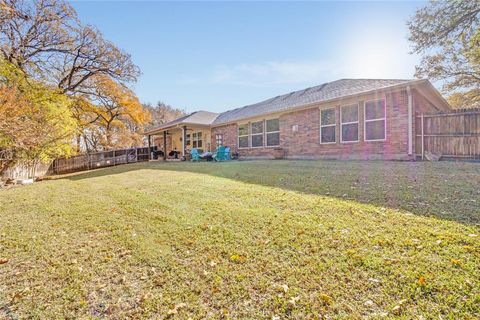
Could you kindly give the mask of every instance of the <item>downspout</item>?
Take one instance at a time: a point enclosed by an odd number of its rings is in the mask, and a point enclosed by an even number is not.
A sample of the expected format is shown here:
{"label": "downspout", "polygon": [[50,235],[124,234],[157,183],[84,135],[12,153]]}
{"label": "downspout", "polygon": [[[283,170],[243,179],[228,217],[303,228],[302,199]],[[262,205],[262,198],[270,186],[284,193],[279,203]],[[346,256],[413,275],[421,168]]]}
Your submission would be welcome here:
{"label": "downspout", "polygon": [[412,95],[410,86],[407,86],[408,106],[408,154],[410,157],[413,153],[413,112],[412,99]]}

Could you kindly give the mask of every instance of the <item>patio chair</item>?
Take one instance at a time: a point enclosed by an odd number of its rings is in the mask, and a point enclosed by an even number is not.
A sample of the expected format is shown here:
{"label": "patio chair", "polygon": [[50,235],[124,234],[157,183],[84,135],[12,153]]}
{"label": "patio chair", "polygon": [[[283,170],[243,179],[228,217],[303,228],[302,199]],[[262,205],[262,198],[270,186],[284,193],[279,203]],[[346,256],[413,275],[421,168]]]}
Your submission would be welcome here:
{"label": "patio chair", "polygon": [[225,160],[231,160],[230,149],[230,147],[225,147]]}
{"label": "patio chair", "polygon": [[213,156],[213,159],[216,161],[225,161],[227,160],[226,155],[226,149],[225,147],[220,145],[217,149]]}
{"label": "patio chair", "polygon": [[196,148],[192,148],[190,153],[191,157],[191,161],[199,161],[201,160],[200,155],[197,149]]}

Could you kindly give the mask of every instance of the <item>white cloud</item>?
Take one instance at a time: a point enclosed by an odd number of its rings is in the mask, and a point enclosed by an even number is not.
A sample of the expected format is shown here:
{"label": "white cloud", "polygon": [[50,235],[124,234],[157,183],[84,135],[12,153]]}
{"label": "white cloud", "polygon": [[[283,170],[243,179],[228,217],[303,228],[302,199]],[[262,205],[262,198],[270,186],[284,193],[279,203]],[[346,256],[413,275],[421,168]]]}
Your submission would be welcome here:
{"label": "white cloud", "polygon": [[273,61],[268,62],[253,64],[242,64],[230,66],[225,65],[217,66],[213,70],[212,74],[208,77],[211,82],[215,84],[230,84],[252,86],[269,86],[281,84],[291,84],[321,81],[333,77],[337,69],[333,63],[315,62]]}

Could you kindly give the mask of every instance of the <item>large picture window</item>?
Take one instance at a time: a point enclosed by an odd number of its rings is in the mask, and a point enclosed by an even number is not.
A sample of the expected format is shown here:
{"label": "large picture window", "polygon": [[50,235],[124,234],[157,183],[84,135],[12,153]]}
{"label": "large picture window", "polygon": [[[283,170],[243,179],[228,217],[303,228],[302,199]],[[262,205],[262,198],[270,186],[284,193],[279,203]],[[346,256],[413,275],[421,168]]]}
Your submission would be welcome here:
{"label": "large picture window", "polygon": [[364,119],[365,137],[365,141],[380,141],[386,139],[386,107],[385,100],[374,100],[365,102]]}
{"label": "large picture window", "polygon": [[344,106],[341,107],[341,112],[340,116],[341,122],[341,142],[359,142],[359,135],[358,104],[354,105]]}
{"label": "large picture window", "polygon": [[247,124],[242,124],[238,126],[238,147],[241,148],[248,148],[249,146],[249,125]]}
{"label": "large picture window", "polygon": [[263,136],[264,130],[264,123],[263,121],[260,121],[256,122],[252,122],[251,125],[251,146],[254,147],[263,147],[263,142],[264,134]]}
{"label": "large picture window", "polygon": [[276,146],[280,145],[280,136],[279,119],[268,119],[270,120],[266,120],[266,146]]}
{"label": "large picture window", "polygon": [[335,108],[321,110],[321,115],[320,134],[321,138],[320,141],[322,144],[335,143],[336,141],[336,112]]}

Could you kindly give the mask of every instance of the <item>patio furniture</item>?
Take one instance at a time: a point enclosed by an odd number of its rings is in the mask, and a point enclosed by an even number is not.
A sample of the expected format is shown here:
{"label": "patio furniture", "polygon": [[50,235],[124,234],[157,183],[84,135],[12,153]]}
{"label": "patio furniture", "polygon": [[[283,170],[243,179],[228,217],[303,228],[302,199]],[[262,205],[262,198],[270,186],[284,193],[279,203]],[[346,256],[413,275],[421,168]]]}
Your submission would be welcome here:
{"label": "patio furniture", "polygon": [[[215,152],[213,156],[213,159],[216,161],[225,161],[230,160],[230,154],[229,156],[230,150],[230,148],[225,148],[227,147],[221,146],[219,146]],[[227,153],[227,149],[228,149],[228,155]]]}
{"label": "patio furniture", "polygon": [[200,155],[200,159],[208,161],[212,161],[213,160],[213,156],[212,152],[207,152],[209,151],[205,152],[201,154]]}
{"label": "patio furniture", "polygon": [[192,148],[190,152],[191,160],[192,161],[199,161],[201,160],[200,155],[197,149],[196,148]]}
{"label": "patio furniture", "polygon": [[231,160],[230,149],[230,147],[225,147],[225,160]]}

